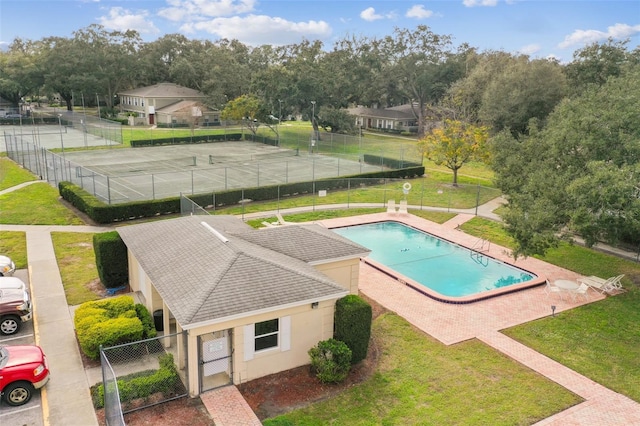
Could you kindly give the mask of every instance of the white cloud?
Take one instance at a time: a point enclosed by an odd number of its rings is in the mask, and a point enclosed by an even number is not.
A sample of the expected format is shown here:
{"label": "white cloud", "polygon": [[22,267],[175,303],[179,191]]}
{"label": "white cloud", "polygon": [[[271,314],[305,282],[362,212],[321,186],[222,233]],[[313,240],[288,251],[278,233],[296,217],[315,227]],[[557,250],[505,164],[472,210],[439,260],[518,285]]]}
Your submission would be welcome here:
{"label": "white cloud", "polygon": [[498,2],[498,0],[463,0],[463,2],[464,6],[468,7],[483,6],[496,6]]}
{"label": "white cloud", "polygon": [[428,18],[432,16],[433,16],[434,12],[430,10],[425,9],[423,5],[415,5],[408,9],[405,15],[408,18],[415,18],[419,19]]}
{"label": "white cloud", "polygon": [[146,11],[135,13],[121,7],[112,7],[109,11],[107,16],[102,16],[98,18],[99,23],[107,29],[109,30],[120,31],[135,30],[142,34],[155,34],[159,33],[159,29],[148,19],[149,13]]}
{"label": "white cloud", "polygon": [[177,22],[184,21],[197,21],[213,17],[221,17],[252,12],[255,8],[256,0],[166,0],[170,7],[162,9],[157,14],[166,19]]}
{"label": "white cloud", "polygon": [[618,23],[607,28],[607,32],[596,30],[576,30],[565,38],[557,47],[564,48],[576,45],[584,45],[608,39],[608,38],[619,39],[627,38],[640,32],[640,25],[631,26],[626,24],[620,24]]}
{"label": "white cloud", "polygon": [[360,17],[364,20],[370,22],[377,20],[383,19],[384,17],[383,15],[377,14],[376,13],[374,8],[373,7],[369,7],[360,13]]}
{"label": "white cloud", "polygon": [[531,55],[540,51],[542,47],[538,44],[529,44],[519,49],[519,53],[526,55]]}
{"label": "white cloud", "polygon": [[255,46],[266,44],[281,45],[297,43],[303,38],[312,40],[325,38],[331,35],[332,30],[329,24],[323,21],[292,22],[282,18],[263,15],[249,15],[244,17],[215,18],[211,20],[189,23],[182,26],[182,30],[187,32],[204,31],[222,38],[236,39],[246,44]]}

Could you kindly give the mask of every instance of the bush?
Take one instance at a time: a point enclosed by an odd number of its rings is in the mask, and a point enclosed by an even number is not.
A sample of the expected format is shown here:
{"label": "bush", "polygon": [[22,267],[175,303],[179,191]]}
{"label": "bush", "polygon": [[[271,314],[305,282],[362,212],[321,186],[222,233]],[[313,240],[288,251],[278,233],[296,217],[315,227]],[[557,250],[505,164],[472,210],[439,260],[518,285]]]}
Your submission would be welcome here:
{"label": "bush", "polygon": [[351,363],[355,364],[366,358],[371,333],[372,317],[372,309],[370,305],[357,295],[348,295],[336,301],[336,306],[334,322],[335,326],[334,338],[343,342],[347,345],[352,352],[352,356]]}
{"label": "bush", "polygon": [[[148,310],[135,306],[133,300],[130,296],[121,296],[114,298],[83,303],[76,311],[74,317],[74,322],[80,347],[87,356],[93,359],[98,359],[100,346],[110,346],[140,340],[146,335],[154,333],[148,329],[153,327]],[[143,319],[138,317],[138,312],[142,313]]]}
{"label": "bush", "polygon": [[141,322],[143,326],[143,339],[146,339],[156,337],[157,333],[154,321],[148,309],[142,304],[137,303],[135,306],[136,313]]}
{"label": "bush", "polygon": [[[128,402],[138,398],[145,398],[155,393],[160,392],[167,396],[169,396],[179,388],[182,388],[179,376],[171,354],[165,354],[159,357],[160,368],[157,370],[147,370],[130,374],[117,379],[118,389],[121,402]],[[91,393],[94,406],[97,409],[104,407],[104,385],[101,383],[91,387]]]}
{"label": "bush", "polygon": [[311,359],[311,365],[321,383],[338,383],[344,380],[347,376],[350,370],[352,353],[348,346],[343,342],[333,339],[330,339],[320,342],[308,352]]}
{"label": "bush", "polygon": [[126,246],[117,231],[111,231],[102,233],[94,234],[93,241],[97,270],[101,281],[106,288],[116,288],[128,284],[128,259]]}

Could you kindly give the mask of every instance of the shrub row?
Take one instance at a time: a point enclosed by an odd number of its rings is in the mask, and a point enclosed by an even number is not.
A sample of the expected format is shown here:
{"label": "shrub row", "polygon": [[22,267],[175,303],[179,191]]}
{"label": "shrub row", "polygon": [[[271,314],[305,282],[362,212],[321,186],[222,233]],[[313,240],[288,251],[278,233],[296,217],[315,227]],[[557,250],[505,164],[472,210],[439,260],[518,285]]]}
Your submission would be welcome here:
{"label": "shrub row", "polygon": [[[243,199],[250,199],[254,201],[262,201],[275,200],[279,197],[313,193],[319,190],[327,190],[346,189],[350,182],[352,187],[356,185],[376,185],[382,183],[384,179],[413,178],[424,175],[424,166],[414,166],[402,169],[365,173],[349,177],[333,178],[322,180],[239,189],[209,193],[199,194],[189,197],[196,203],[203,207],[236,205]],[[73,206],[90,217],[93,221],[102,224],[180,212],[180,199],[177,197],[155,200],[140,201],[110,205],[102,202],[78,186],[69,182],[59,182],[59,189],[60,195]]]}
{"label": "shrub row", "polygon": [[395,169],[402,169],[420,167],[421,164],[403,160],[399,160],[395,158],[391,158],[387,157],[374,155],[370,154],[364,154],[364,162],[368,164],[375,165],[380,165]]}
{"label": "shrub row", "polygon": [[125,245],[117,231],[110,231],[112,232],[96,233],[93,237],[93,246],[95,255],[98,274],[103,285],[107,288],[116,288],[125,285],[128,281],[128,265],[127,250]]}
{"label": "shrub row", "polygon": [[226,141],[238,141],[242,139],[242,133],[230,133],[228,134],[200,135],[196,136],[187,136],[167,138],[155,139],[131,140],[131,147],[146,147],[150,146],[173,145],[189,144]]}
{"label": "shrub row", "polygon": [[[166,396],[173,394],[181,385],[180,379],[174,362],[172,354],[164,354],[159,357],[160,368],[157,370],[147,370],[127,375],[117,379],[117,385],[121,402],[128,402],[140,398],[145,398],[159,392]],[[101,383],[91,387],[92,400],[95,408],[99,409],[104,407],[104,385]]]}
{"label": "shrub row", "polygon": [[[74,315],[74,323],[79,343],[82,350],[90,359],[98,360],[101,346],[112,346],[156,336],[156,331],[147,308],[140,304],[136,305],[130,296],[121,296],[115,298],[86,302],[79,306]],[[143,318],[138,317],[140,312]]]}

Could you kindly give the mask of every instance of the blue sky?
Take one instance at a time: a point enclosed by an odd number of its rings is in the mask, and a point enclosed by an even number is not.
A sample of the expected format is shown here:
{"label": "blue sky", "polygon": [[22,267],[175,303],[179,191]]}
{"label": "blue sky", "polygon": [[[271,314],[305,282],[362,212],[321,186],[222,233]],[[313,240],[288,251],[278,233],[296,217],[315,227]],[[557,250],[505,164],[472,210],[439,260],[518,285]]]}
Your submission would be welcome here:
{"label": "blue sky", "polygon": [[630,38],[632,48],[640,44],[640,0],[562,0],[558,1],[526,0],[443,0],[437,1],[306,0],[0,0],[0,48],[17,38],[36,40],[49,36],[73,37],[73,32],[93,24],[103,25],[108,31],[136,29],[145,41],[152,41],[166,34],[180,33],[191,39],[237,39],[248,45],[300,43],[303,39],[323,41],[328,51],[335,41],[349,35],[375,37],[390,35],[395,27],[412,29],[421,24],[428,25],[434,33],[452,36],[454,47],[465,42],[482,50],[502,50],[514,53],[524,53],[536,58],[555,57],[564,62],[570,61],[575,50],[595,41],[604,41],[609,37],[619,40]]}

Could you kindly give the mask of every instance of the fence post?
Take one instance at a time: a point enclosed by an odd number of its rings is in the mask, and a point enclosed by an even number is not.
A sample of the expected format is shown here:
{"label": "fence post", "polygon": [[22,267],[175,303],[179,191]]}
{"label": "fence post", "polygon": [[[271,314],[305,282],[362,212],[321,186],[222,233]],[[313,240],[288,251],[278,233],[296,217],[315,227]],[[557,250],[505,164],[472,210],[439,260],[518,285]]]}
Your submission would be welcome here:
{"label": "fence post", "polygon": [[478,207],[480,195],[480,186],[481,185],[477,184],[477,192],[476,199],[475,214],[477,217],[478,213]]}

